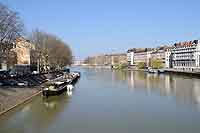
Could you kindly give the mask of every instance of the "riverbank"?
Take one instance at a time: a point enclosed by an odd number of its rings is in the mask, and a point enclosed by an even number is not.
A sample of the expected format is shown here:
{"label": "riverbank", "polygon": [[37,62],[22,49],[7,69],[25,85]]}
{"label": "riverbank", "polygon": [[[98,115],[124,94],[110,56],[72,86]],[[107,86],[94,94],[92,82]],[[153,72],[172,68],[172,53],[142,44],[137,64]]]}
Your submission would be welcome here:
{"label": "riverbank", "polygon": [[165,73],[170,73],[174,74],[185,75],[199,77],[200,76],[200,72],[198,71],[184,71],[186,70],[182,71],[184,70],[170,69],[165,69]]}
{"label": "riverbank", "polygon": [[[187,76],[198,77],[199,79],[200,73],[199,71],[186,71],[175,69],[162,69],[164,70],[164,74],[169,74],[182,75]],[[125,69],[123,70],[132,71],[138,71],[147,72],[147,70],[145,69]]]}
{"label": "riverbank", "polygon": [[15,80],[15,82],[24,81],[22,82],[26,82],[29,84],[26,86],[16,86],[18,85],[12,86],[0,86],[0,115],[5,113],[21,104],[22,104],[28,101],[34,97],[35,96],[41,93],[42,88],[42,84],[50,80],[57,78],[62,72],[51,72],[53,73],[43,74],[32,75],[28,76],[18,77],[10,79],[1,79],[0,81],[6,81]]}
{"label": "riverbank", "polygon": [[0,90],[0,115],[1,115],[18,106],[19,105],[24,103],[28,101],[33,97],[39,94],[40,94],[41,90],[41,87],[37,86],[39,87],[27,88],[29,87],[23,88],[19,88],[1,87]]}

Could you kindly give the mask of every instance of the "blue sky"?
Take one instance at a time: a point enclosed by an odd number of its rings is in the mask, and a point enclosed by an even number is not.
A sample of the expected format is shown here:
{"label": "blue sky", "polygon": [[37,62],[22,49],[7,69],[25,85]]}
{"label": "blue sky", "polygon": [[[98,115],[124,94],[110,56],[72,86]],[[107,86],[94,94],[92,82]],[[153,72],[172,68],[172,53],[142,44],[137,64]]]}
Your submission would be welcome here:
{"label": "blue sky", "polygon": [[200,39],[200,24],[199,9],[200,1],[196,0],[0,0],[2,3],[19,12],[24,21],[27,30],[29,33],[33,29],[37,28],[54,34],[58,36],[70,45],[74,53],[74,55],[80,58],[84,58],[90,55],[109,53],[125,52],[127,49],[135,47],[154,47],[163,44],[169,44],[178,41]]}

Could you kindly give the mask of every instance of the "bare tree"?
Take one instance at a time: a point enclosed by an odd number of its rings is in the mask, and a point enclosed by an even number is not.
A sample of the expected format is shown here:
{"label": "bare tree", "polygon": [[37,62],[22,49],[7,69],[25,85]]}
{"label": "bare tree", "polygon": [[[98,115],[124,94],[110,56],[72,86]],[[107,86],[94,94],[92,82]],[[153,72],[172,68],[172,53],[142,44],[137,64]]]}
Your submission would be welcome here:
{"label": "bare tree", "polygon": [[0,3],[0,56],[0,65],[1,67],[1,63],[6,63],[8,65],[10,61],[11,57],[15,57],[10,55],[12,55],[11,49],[14,47],[14,42],[16,38],[20,37],[20,36],[23,32],[24,27],[23,23],[20,18],[18,14],[14,11],[10,10],[9,8],[4,5]]}
{"label": "bare tree", "polygon": [[39,61],[40,66],[44,68],[46,70],[47,70],[49,66],[52,69],[59,69],[67,65],[70,65],[72,61],[72,53],[70,47],[60,39],[56,36],[39,30],[37,29],[31,33],[30,39],[36,46],[36,48],[39,53],[39,57],[37,58]]}
{"label": "bare tree", "polygon": [[11,10],[7,7],[0,3],[0,41],[1,45],[3,43],[11,44],[10,43],[14,42],[14,40],[22,34],[24,30],[24,25],[22,21],[17,12]]}

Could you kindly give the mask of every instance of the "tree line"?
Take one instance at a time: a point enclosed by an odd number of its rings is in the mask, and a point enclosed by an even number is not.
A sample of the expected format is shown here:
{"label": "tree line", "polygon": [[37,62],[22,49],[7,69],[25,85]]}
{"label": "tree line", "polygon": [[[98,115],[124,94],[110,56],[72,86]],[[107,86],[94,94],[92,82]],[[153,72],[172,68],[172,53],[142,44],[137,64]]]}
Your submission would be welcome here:
{"label": "tree line", "polygon": [[[63,67],[72,63],[72,53],[71,49],[68,44],[55,35],[37,29],[34,30],[30,33],[25,34],[24,30],[25,32],[24,24],[21,18],[17,12],[10,9],[6,6],[1,3],[0,4],[0,50],[1,52],[6,51],[8,57],[10,51],[12,48],[11,44],[13,44],[17,38],[24,36],[28,36],[27,37],[34,46],[35,44],[35,59],[40,60],[39,64],[40,63],[44,65],[45,63],[45,67],[48,68],[54,69]],[[2,60],[0,57],[0,64]]]}
{"label": "tree line", "polygon": [[72,53],[71,49],[68,44],[67,44],[56,36],[36,29],[31,33],[29,37],[30,39],[35,45],[36,53],[38,54],[33,55],[36,59],[40,59],[39,62],[41,64],[45,64],[44,67],[45,70],[51,69],[52,70],[59,69],[67,65],[70,65],[72,62]]}

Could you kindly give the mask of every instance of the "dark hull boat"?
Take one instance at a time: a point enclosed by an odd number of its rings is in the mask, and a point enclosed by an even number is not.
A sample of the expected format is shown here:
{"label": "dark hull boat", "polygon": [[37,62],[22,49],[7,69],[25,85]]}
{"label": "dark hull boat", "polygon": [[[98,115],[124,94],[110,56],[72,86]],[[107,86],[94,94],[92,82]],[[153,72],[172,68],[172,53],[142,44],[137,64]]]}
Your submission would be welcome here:
{"label": "dark hull boat", "polygon": [[55,83],[50,83],[50,84],[46,89],[45,87],[42,91],[43,96],[47,96],[45,97],[59,95],[63,93],[63,92],[67,90],[67,85],[70,83],[66,82],[53,82]]}
{"label": "dark hull boat", "polygon": [[71,91],[73,87],[73,85],[77,82],[80,77],[80,73],[74,72],[75,73],[71,73],[69,77],[67,79],[63,79],[60,81],[55,82],[54,80],[54,82],[50,82],[48,86],[47,84],[47,87],[42,90],[42,92],[43,96],[47,97],[50,96],[54,96],[59,95],[67,91],[68,90],[70,90]]}

